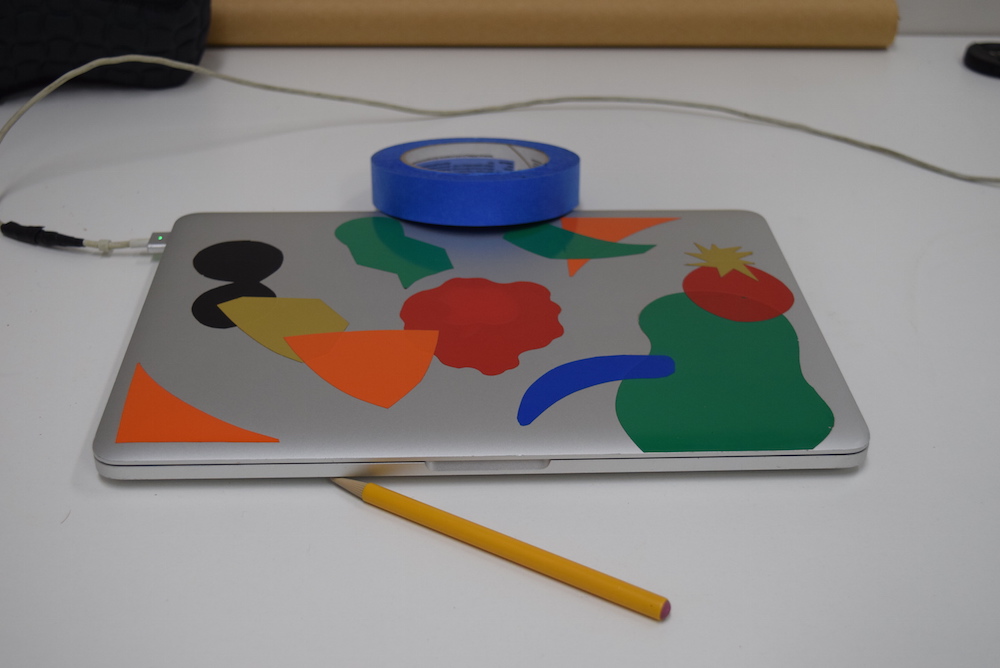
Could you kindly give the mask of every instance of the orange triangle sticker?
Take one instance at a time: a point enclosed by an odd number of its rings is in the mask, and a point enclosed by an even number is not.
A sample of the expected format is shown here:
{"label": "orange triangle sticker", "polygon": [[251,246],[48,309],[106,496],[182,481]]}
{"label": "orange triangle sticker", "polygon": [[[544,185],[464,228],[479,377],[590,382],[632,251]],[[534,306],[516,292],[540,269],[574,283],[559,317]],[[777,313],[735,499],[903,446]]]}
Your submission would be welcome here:
{"label": "orange triangle sticker", "polygon": [[[561,221],[563,229],[585,236],[606,241],[617,242],[633,234],[660,224],[679,219],[675,218],[611,218],[563,217]],[[569,276],[573,276],[590,259],[568,259]]]}
{"label": "orange triangle sticker", "polygon": [[316,373],[327,382],[344,392],[369,403],[386,408],[392,406],[421,382],[432,360],[437,343],[438,332],[427,330],[375,330],[377,331],[331,332],[288,337],[286,341],[299,357]]}
{"label": "orange triangle sticker", "polygon": [[208,414],[181,400],[166,390],[150,377],[141,365],[137,364],[126,398],[116,439],[117,443],[144,442],[279,442],[278,439],[242,429]]}

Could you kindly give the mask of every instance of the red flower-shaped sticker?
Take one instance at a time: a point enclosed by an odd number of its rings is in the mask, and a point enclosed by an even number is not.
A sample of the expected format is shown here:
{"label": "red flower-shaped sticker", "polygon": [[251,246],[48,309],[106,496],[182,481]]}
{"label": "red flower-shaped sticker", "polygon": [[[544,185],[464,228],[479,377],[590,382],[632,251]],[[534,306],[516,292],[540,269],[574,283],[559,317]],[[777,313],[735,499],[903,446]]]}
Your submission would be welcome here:
{"label": "red flower-shaped sticker", "polygon": [[457,368],[472,367],[487,375],[497,375],[518,366],[520,353],[545,347],[564,332],[558,318],[561,308],[551,300],[549,290],[533,282],[498,283],[485,279],[454,278],[438,287],[415,294],[405,301],[400,313],[405,329],[439,331],[439,337],[435,355],[445,365]]}

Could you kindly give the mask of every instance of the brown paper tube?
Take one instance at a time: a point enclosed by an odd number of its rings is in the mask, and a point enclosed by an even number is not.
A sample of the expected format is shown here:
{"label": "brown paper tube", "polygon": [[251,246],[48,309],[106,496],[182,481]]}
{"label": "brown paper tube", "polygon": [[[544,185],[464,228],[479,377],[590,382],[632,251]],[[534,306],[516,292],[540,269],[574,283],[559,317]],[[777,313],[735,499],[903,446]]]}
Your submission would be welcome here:
{"label": "brown paper tube", "polygon": [[593,46],[622,47],[755,47],[884,48],[891,44],[896,34],[898,12],[895,0],[214,0],[210,44],[240,46],[475,46],[570,47]]}

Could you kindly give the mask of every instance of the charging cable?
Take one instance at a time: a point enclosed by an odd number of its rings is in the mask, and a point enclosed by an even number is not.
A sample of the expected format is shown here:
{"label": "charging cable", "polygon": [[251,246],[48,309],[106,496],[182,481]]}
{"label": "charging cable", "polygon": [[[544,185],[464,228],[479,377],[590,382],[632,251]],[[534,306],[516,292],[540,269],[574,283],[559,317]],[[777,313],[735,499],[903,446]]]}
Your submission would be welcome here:
{"label": "charging cable", "polygon": [[[662,98],[615,96],[570,96],[536,99],[483,107],[449,110],[426,109],[369,99],[273,85],[221,73],[198,65],[156,56],[134,54],[97,59],[68,72],[38,92],[17,110],[0,129],[0,144],[14,125],[29,109],[66,83],[96,68],[127,63],[146,63],[182,70],[262,90],[364,106],[424,117],[441,118],[480,115],[554,105],[604,103],[702,111],[802,132],[879,154],[948,178],[983,185],[1000,185],[1000,177],[965,174],[930,163],[892,149],[798,123],[720,105]],[[106,240],[88,241],[47,231],[39,227],[26,227],[9,221],[0,225],[3,236],[38,245],[94,248],[105,254],[120,248],[145,248],[153,252],[161,251],[163,247],[146,239],[115,242]],[[158,233],[150,239],[165,235]]]}
{"label": "charging cable", "polygon": [[5,237],[33,245],[48,247],[87,248],[93,249],[105,254],[110,254],[113,250],[126,249],[137,249],[150,253],[161,253],[165,247],[169,233],[155,233],[148,238],[140,238],[123,241],[112,241],[108,239],[90,240],[74,237],[47,230],[40,226],[25,226],[15,222],[12,221],[0,224],[0,232]]}

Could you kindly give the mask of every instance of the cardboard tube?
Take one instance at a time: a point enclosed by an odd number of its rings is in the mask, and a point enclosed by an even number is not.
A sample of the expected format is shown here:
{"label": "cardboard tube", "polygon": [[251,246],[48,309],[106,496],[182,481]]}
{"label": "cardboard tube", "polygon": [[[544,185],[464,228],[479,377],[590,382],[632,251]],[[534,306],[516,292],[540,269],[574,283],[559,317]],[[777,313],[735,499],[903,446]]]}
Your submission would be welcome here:
{"label": "cardboard tube", "polygon": [[232,46],[470,46],[571,47],[594,46],[623,47],[749,47],[884,48],[893,43],[899,14],[895,0],[214,0],[209,44]]}

